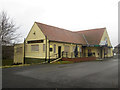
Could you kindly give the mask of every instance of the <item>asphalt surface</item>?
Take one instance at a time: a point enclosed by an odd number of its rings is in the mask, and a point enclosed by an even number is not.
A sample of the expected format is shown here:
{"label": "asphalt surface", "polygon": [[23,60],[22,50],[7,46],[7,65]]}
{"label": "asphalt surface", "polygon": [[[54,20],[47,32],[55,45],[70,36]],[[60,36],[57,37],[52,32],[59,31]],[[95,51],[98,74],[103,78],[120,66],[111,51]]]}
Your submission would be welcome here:
{"label": "asphalt surface", "polygon": [[118,86],[118,59],[106,59],[108,60],[100,61],[96,61],[84,62],[69,64],[47,64],[28,66],[20,67],[8,68],[4,68],[2,71],[2,88],[117,88]]}

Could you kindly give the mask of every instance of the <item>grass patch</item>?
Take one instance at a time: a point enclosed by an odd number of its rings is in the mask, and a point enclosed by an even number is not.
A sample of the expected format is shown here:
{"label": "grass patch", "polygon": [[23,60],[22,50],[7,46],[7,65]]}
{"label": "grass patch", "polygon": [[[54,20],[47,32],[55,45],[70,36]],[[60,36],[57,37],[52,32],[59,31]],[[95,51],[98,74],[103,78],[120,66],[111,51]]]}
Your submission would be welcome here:
{"label": "grass patch", "polygon": [[[25,58],[25,64],[37,64],[45,62],[45,59],[41,59],[31,58]],[[14,64],[13,60],[11,60],[3,59],[2,62],[2,66],[8,66],[19,65],[21,64]]]}
{"label": "grass patch", "polygon": [[70,64],[74,62],[71,61],[58,61],[56,62],[52,63],[54,64]]}
{"label": "grass patch", "polygon": [[4,66],[9,65],[9,66],[13,65],[13,60],[7,60],[3,59],[2,62],[2,66]]}
{"label": "grass patch", "polygon": [[35,64],[45,62],[45,59],[41,59],[31,58],[25,58],[25,64]]}

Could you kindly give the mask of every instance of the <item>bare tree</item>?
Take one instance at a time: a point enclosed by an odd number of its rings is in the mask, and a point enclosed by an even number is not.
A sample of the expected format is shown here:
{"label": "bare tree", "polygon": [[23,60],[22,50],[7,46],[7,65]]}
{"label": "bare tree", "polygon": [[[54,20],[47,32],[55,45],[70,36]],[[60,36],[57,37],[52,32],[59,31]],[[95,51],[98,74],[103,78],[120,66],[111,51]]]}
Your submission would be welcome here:
{"label": "bare tree", "polygon": [[20,35],[21,34],[16,34],[16,31],[20,28],[15,26],[17,25],[13,22],[13,20],[8,17],[6,12],[2,11],[0,14],[0,37],[2,44],[2,45],[13,44],[15,42],[17,41],[15,40],[19,40],[18,39]]}

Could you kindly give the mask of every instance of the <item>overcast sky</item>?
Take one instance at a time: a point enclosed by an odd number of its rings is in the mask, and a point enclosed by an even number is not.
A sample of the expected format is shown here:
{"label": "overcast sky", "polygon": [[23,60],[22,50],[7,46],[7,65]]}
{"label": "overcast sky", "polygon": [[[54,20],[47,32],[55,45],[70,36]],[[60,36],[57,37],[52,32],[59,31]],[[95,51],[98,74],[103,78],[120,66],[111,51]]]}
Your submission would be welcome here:
{"label": "overcast sky", "polygon": [[0,0],[0,11],[5,10],[10,17],[15,21],[18,26],[22,26],[21,27],[18,32],[19,32],[23,35],[22,40],[23,42],[23,38],[25,38],[29,32],[32,26],[35,21],[50,25],[55,26],[69,30],[74,31],[84,30],[97,28],[101,28],[106,27],[112,44],[114,46],[116,46],[118,42],[118,1],[120,0]]}

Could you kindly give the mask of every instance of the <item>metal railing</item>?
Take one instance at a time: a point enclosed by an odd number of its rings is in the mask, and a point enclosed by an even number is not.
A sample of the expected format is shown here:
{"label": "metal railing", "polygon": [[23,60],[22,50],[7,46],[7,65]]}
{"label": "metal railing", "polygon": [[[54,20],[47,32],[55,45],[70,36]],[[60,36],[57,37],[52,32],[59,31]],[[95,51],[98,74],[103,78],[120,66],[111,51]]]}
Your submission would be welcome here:
{"label": "metal railing", "polygon": [[[71,58],[84,57],[88,57],[94,56],[94,53],[86,53],[78,52],[76,56],[75,53],[76,52],[64,52],[64,50],[61,54],[61,58],[60,56],[61,59],[62,57],[65,58]],[[49,57],[50,61],[50,62],[55,60],[59,58],[58,56],[59,56],[58,53],[55,53],[53,54]],[[89,56],[89,55],[90,55],[91,56]]]}
{"label": "metal railing", "polygon": [[50,57],[54,57],[58,58],[58,53],[55,53],[50,56]]}
{"label": "metal railing", "polygon": [[[52,54],[49,58],[49,63],[57,60],[58,59],[60,59],[61,57],[60,58],[58,57],[58,53],[56,53]],[[51,59],[51,57],[52,57],[52,58]]]}
{"label": "metal railing", "polygon": [[[86,53],[78,52],[76,56],[75,53],[76,52],[64,52],[63,50],[62,55],[62,57],[69,58],[84,57],[88,57],[88,56],[90,53]],[[91,56],[95,56],[94,55],[92,52],[91,55],[89,57]]]}

